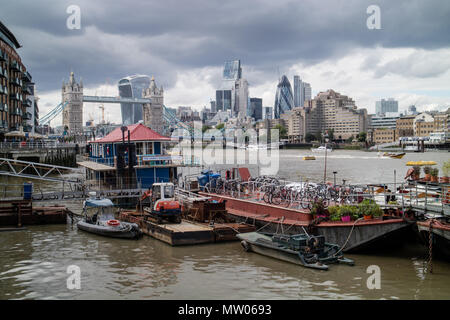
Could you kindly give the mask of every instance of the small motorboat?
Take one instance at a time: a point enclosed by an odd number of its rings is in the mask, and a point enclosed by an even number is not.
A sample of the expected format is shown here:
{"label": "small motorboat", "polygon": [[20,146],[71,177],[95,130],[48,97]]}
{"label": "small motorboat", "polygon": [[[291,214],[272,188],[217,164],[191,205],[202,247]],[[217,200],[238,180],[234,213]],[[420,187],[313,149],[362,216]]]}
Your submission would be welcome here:
{"label": "small motorboat", "polygon": [[303,160],[316,160],[315,156],[303,156]]}
{"label": "small motorboat", "polygon": [[326,146],[321,146],[317,148],[312,148],[311,151],[314,152],[332,152],[332,149],[330,148],[324,147]]}
{"label": "small motorboat", "polygon": [[342,263],[350,265],[354,265],[354,261],[350,259],[345,258],[340,250],[339,246],[335,244],[326,243],[324,236],[311,236],[307,234],[288,235],[254,232],[237,234],[245,251],[252,251],[263,255],[311,268],[322,270],[328,270],[328,264],[335,263]]}
{"label": "small motorboat", "polygon": [[88,232],[103,236],[118,238],[136,239],[142,236],[142,232],[137,224],[133,223],[123,222],[115,219],[114,214],[114,205],[110,199],[91,198],[86,200],[83,205],[83,219],[77,223],[78,229]]}
{"label": "small motorboat", "polygon": [[396,159],[402,159],[406,153],[402,152],[404,153],[387,153],[386,151],[383,155],[383,157],[388,157]]}

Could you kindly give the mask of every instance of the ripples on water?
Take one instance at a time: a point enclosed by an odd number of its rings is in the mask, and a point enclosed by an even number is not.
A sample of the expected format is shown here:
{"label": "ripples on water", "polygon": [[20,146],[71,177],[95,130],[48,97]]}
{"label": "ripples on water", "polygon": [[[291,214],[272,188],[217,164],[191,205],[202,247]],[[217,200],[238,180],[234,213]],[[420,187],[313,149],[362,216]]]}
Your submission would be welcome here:
{"label": "ripples on water", "polygon": [[[347,255],[356,261],[356,266],[332,265],[327,272],[308,269],[255,254],[244,252],[238,242],[182,247],[172,247],[146,236],[137,241],[104,238],[76,230],[75,225],[31,226],[23,232],[0,232],[0,299],[322,299],[450,299],[450,264],[436,259],[433,264],[434,274],[430,275],[426,271],[427,252],[420,244],[413,244],[383,252]],[[341,178],[345,176],[356,179],[388,179],[395,167],[400,177],[405,169],[405,162],[413,160],[434,160],[440,163],[449,157],[445,154],[407,154],[402,160],[380,159],[374,153],[354,152],[333,152],[328,164],[330,172],[337,170]],[[288,150],[282,152],[280,175],[290,176],[296,180],[300,178],[319,179],[323,176],[322,160],[302,162],[301,158],[307,151]],[[78,265],[81,269],[81,290],[68,290],[66,286],[67,275],[66,270],[69,265]],[[369,290],[366,285],[368,265],[380,265],[381,271],[381,290]],[[81,206],[80,202],[68,202],[69,209],[79,211]],[[58,188],[47,184],[48,189]]]}

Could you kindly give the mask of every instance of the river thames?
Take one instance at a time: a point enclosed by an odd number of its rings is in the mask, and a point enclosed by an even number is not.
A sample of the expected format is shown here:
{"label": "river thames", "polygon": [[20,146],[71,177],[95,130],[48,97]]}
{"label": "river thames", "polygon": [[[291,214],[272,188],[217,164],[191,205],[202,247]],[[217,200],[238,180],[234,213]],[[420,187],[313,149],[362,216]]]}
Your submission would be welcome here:
{"label": "river thames", "polygon": [[[436,258],[433,262],[433,274],[426,273],[428,252],[420,243],[408,239],[402,246],[395,245],[382,251],[375,251],[345,255],[355,260],[355,266],[331,265],[329,271],[313,270],[244,251],[238,242],[181,247],[173,247],[146,236],[139,240],[124,240],[105,238],[80,231],[69,223],[65,225],[29,226],[24,231],[0,232],[0,299],[450,299],[450,263]],[[402,182],[407,169],[406,162],[420,160],[432,160],[438,163],[436,167],[441,169],[443,163],[449,159],[449,152],[408,153],[403,159],[379,158],[375,152],[345,151],[337,150],[327,155],[327,180],[332,181],[335,170],[338,184],[344,179],[349,183],[371,183]],[[323,181],[324,163],[323,155],[319,155],[315,161],[302,161],[302,156],[311,154],[305,150],[280,150],[279,176],[294,181]],[[368,289],[367,284],[367,268],[372,265],[380,266],[381,273],[381,289]],[[67,267],[77,265],[81,270],[81,289],[67,289]],[[81,212],[81,202],[67,202],[67,206],[73,211]],[[60,188],[45,182],[40,187],[50,190]],[[22,182],[10,178],[7,183],[18,184]]]}

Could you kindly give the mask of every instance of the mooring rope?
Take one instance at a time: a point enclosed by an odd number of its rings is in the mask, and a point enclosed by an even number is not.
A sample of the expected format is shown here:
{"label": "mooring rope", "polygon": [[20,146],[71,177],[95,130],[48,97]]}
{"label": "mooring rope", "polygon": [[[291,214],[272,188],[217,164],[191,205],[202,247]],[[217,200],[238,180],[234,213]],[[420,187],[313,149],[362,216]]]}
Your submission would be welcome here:
{"label": "mooring rope", "polygon": [[350,238],[355,226],[357,222],[363,219],[362,217],[356,220],[355,221],[348,236],[346,240],[342,246],[334,255],[335,256],[343,250],[347,244]]}

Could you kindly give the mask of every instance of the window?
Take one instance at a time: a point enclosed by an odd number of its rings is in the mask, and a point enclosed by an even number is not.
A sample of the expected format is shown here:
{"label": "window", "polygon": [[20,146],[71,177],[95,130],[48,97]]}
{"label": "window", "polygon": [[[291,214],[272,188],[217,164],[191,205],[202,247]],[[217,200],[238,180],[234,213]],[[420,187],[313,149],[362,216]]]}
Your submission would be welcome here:
{"label": "window", "polygon": [[153,142],[147,142],[146,145],[146,154],[152,154],[154,153],[153,148]]}

